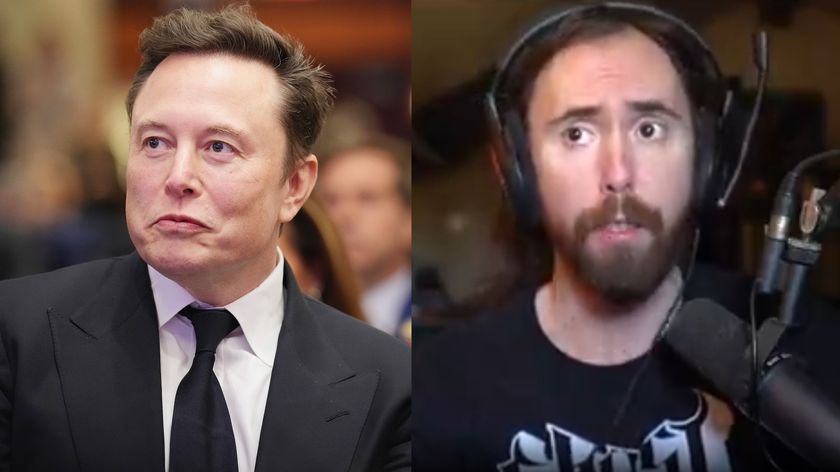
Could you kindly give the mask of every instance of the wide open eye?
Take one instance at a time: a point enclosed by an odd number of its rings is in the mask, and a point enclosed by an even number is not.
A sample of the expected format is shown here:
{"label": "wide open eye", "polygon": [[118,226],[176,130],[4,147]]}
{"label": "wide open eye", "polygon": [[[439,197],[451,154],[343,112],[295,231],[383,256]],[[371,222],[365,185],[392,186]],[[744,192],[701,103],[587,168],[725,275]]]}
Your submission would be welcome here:
{"label": "wide open eye", "polygon": [[595,135],[592,131],[581,126],[570,126],[562,131],[563,140],[570,146],[582,146],[591,143],[594,139]]}
{"label": "wide open eye", "polygon": [[651,121],[641,121],[635,129],[635,135],[642,140],[647,141],[659,140],[665,137],[666,129],[664,125],[660,123]]}

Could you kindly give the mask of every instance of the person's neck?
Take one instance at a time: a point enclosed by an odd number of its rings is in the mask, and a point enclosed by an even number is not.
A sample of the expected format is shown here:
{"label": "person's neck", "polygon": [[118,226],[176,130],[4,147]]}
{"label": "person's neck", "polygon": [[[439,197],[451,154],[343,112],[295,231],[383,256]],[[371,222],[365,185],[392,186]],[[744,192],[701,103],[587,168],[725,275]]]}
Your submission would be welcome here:
{"label": "person's neck", "polygon": [[166,276],[177,283],[190,293],[198,301],[216,307],[225,306],[235,301],[257,288],[263,281],[267,279],[279,262],[279,259],[275,248],[273,255],[266,254],[251,261],[244,261],[236,266],[223,269],[219,268],[186,275],[176,274]]}
{"label": "person's neck", "polygon": [[396,258],[374,269],[360,274],[360,278],[364,291],[367,291],[381,284],[397,274],[409,266],[409,260],[405,257],[399,257],[401,258]]}
{"label": "person's neck", "polygon": [[646,300],[632,306],[619,306],[611,305],[590,288],[579,281],[568,266],[555,260],[553,277],[537,291],[534,302],[540,327],[554,346],[569,356],[582,362],[597,365],[617,365],[642,356],[649,350],[682,286],[682,277],[679,269],[675,266],[662,282]]}

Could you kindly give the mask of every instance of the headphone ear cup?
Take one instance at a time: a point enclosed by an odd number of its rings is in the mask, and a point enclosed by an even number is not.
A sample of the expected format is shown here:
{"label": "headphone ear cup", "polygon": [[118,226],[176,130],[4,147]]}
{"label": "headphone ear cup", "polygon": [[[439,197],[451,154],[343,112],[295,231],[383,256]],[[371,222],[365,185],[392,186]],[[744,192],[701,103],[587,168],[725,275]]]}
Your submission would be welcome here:
{"label": "headphone ear cup", "polygon": [[716,178],[718,151],[718,126],[717,117],[706,112],[700,112],[695,125],[695,159],[692,195],[692,204],[696,213],[704,214],[714,209],[716,194],[719,187],[716,182]]}
{"label": "headphone ear cup", "polygon": [[494,170],[519,222],[529,225],[537,225],[540,220],[540,209],[536,186],[535,174],[528,150],[527,136],[522,122],[517,113],[509,110],[504,112],[503,116],[499,116],[495,98],[489,93],[485,98],[486,112],[490,130],[491,156]]}
{"label": "headphone ear cup", "polygon": [[510,141],[501,119],[498,114],[494,97],[489,93],[485,98],[485,108],[488,124],[491,149],[491,160],[494,173],[508,201],[514,206],[514,194],[521,185],[519,174],[515,169],[515,159],[512,155],[513,151]]}
{"label": "headphone ear cup", "polygon": [[508,168],[509,195],[516,214],[522,223],[532,226],[539,224],[541,217],[541,207],[538,194],[536,178],[524,123],[516,112],[509,110],[504,113],[504,121],[503,132],[508,149],[507,157],[510,161]]}

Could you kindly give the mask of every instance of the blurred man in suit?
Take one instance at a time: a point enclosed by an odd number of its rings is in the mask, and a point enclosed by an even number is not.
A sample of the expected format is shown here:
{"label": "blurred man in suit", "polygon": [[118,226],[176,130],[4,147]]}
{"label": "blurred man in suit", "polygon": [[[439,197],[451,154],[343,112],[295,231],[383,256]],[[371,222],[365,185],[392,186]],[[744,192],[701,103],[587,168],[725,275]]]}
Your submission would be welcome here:
{"label": "blurred man in suit", "polygon": [[367,319],[373,326],[392,334],[400,334],[402,326],[410,320],[411,294],[411,201],[410,152],[407,145],[395,139],[383,136],[370,136],[363,140],[333,153],[326,161],[319,189],[327,210],[339,229],[351,263],[363,288],[362,309]]}
{"label": "blurred man in suit", "polygon": [[247,7],[233,7],[214,13],[179,10],[158,19],[140,36],[142,62],[127,97],[130,131],[126,205],[127,223],[137,253],[0,284],[0,469],[108,471],[403,470],[410,469],[410,369],[407,347],[354,319],[302,295],[276,244],[281,226],[292,219],[309,196],[317,176],[318,162],[309,150],[333,101],[328,75],[305,54],[301,45],[261,24]]}

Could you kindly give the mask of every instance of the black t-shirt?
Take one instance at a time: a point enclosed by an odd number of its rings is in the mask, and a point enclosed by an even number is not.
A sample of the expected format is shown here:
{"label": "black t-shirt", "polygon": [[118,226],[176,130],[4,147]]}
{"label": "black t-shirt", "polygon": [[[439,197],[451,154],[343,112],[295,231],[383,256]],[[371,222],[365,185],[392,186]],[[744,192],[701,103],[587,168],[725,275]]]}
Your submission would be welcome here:
{"label": "black t-shirt", "polygon": [[415,349],[413,379],[414,471],[489,471],[514,472],[593,471],[635,471],[658,470],[678,472],[762,470],[770,469],[755,445],[751,429],[735,410],[708,392],[702,384],[660,348],[620,365],[598,366],[578,362],[553,346],[539,327],[534,307],[534,288],[520,293],[505,307],[485,315],[463,327],[452,328]]}

